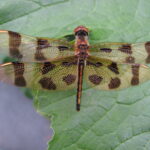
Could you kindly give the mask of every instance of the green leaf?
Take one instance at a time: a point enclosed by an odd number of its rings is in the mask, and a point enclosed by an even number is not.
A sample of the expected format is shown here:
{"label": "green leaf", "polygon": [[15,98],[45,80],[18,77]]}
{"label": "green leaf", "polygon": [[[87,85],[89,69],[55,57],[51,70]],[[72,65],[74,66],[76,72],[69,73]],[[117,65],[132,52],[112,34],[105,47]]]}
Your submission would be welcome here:
{"label": "green leaf", "polygon": [[33,99],[33,96],[31,90],[27,88],[21,88],[21,90],[24,94],[24,95],[30,99]]}
{"label": "green leaf", "polygon": [[[76,90],[66,91],[51,93],[40,91],[36,91],[33,93],[35,97],[35,106],[40,113],[47,117],[51,116],[52,122],[52,126],[54,130],[54,136],[51,142],[49,142],[49,150],[144,150],[149,149],[150,145],[149,138],[150,140],[150,87],[149,89],[150,82],[147,82],[139,86],[113,92],[105,91],[100,91],[93,89],[84,89],[82,99],[81,112],[76,112],[75,108]],[[142,42],[150,40],[150,0],[144,0],[96,0],[93,1],[89,0],[42,0],[44,1],[36,0],[2,0],[0,7],[0,28],[24,33],[29,35],[49,37],[61,37],[70,35],[73,33],[73,29],[79,25],[86,25],[90,30],[90,43],[106,42]]]}

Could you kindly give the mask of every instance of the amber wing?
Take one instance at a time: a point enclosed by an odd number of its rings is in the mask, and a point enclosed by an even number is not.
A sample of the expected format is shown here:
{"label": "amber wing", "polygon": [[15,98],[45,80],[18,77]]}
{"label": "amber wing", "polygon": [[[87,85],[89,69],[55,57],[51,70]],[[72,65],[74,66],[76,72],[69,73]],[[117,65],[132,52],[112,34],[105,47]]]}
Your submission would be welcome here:
{"label": "amber wing", "polygon": [[64,60],[54,61],[50,62],[38,63],[24,63],[16,62],[8,63],[0,65],[0,80],[4,82],[13,84],[17,86],[24,87],[28,87],[33,89],[44,90],[54,91],[55,90],[66,90],[74,88],[78,87],[77,86],[77,62],[75,57],[69,57]]}
{"label": "amber wing", "polygon": [[87,61],[87,65],[85,69],[85,76],[86,80],[90,86],[90,87],[94,87],[101,90],[118,90],[132,86],[135,86],[148,80],[150,80],[150,69],[148,66],[140,64],[130,64],[120,63],[113,61],[105,59],[98,58],[93,56],[90,56]]}
{"label": "amber wing", "polygon": [[16,59],[17,60],[25,62],[43,62],[56,60],[62,58],[75,55],[74,54],[73,45],[64,40],[58,40],[46,38],[34,37],[29,36],[14,32],[10,31],[0,31],[0,56],[4,57],[8,56]]}
{"label": "amber wing", "polygon": [[129,63],[142,64],[146,64],[150,63],[150,42],[145,42],[147,43],[137,43],[133,44],[125,43],[104,43],[92,45],[90,48],[90,55],[93,56],[100,58],[102,58],[108,60],[115,61],[117,63]]}

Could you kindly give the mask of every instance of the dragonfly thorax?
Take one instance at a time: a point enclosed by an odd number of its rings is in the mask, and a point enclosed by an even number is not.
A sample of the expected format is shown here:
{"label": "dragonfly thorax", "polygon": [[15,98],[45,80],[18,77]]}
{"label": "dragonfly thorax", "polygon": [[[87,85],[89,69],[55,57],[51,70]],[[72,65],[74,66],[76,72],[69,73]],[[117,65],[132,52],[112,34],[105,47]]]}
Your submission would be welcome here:
{"label": "dragonfly thorax", "polygon": [[85,59],[87,58],[89,54],[88,53],[89,49],[88,36],[88,32],[87,28],[84,27],[84,26],[80,26],[78,27],[74,30],[75,32],[75,38],[76,36],[75,41],[75,55],[78,56],[79,59]]}

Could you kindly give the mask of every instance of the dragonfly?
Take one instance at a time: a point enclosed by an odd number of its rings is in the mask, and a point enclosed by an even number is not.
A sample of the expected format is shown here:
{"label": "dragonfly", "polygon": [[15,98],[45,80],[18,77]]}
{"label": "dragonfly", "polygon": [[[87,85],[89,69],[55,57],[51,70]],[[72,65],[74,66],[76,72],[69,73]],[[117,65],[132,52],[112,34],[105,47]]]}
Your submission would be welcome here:
{"label": "dragonfly", "polygon": [[13,58],[13,61],[5,63],[0,64],[0,81],[13,84],[20,87],[26,87],[39,90],[55,91],[59,91],[72,89],[76,89],[76,110],[80,111],[83,81],[84,80],[89,87],[94,88],[101,90],[118,90],[132,86],[138,85],[150,79],[150,69],[148,65],[150,62],[150,42],[140,43],[109,43],[105,42],[94,44],[89,44],[89,37],[90,33],[88,28],[84,26],[79,26],[74,29],[74,35],[75,39],[72,41],[61,39],[55,39],[40,37],[33,37],[21,34],[16,32],[10,31],[0,31],[0,56],[5,56]]}

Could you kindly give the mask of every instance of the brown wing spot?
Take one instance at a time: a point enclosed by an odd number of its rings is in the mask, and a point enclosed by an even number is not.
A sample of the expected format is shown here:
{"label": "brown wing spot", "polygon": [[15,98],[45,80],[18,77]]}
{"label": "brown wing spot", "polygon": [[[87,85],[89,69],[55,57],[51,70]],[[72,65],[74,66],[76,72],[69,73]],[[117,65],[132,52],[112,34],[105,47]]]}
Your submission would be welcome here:
{"label": "brown wing spot", "polygon": [[46,48],[51,47],[49,43],[48,44],[48,40],[44,39],[37,39],[37,46],[35,55],[35,59],[39,61],[43,61],[47,59],[46,58],[42,52],[42,49]]}
{"label": "brown wing spot", "polygon": [[70,49],[66,46],[58,46],[58,48],[61,52],[62,51]]}
{"label": "brown wing spot", "polygon": [[139,84],[139,78],[137,77],[133,77],[131,81],[131,85],[134,85],[132,86],[137,85]]}
{"label": "brown wing spot", "polygon": [[67,85],[70,85],[75,82],[76,78],[76,76],[71,74],[67,74],[69,75],[63,77],[63,81],[66,82]]}
{"label": "brown wing spot", "polygon": [[131,80],[131,85],[138,85],[139,83],[139,67],[141,66],[137,65],[132,65],[132,72],[133,76]]}
{"label": "brown wing spot", "polygon": [[24,77],[22,76],[23,77],[19,77],[15,78],[15,85],[18,86],[22,87],[26,86],[26,82]]}
{"label": "brown wing spot", "polygon": [[95,65],[96,67],[100,67],[104,65],[100,62],[96,62]]}
{"label": "brown wing spot", "polygon": [[100,48],[100,52],[101,51],[108,53],[112,52],[112,49],[110,48]]}
{"label": "brown wing spot", "polygon": [[67,67],[71,66],[70,62],[62,62],[62,65],[66,67]]}
{"label": "brown wing spot", "polygon": [[16,86],[20,86],[21,87],[26,86],[26,82],[24,76],[23,78],[24,70],[24,64],[22,63],[16,62],[14,62],[12,63],[14,67],[15,79],[14,83]]}
{"label": "brown wing spot", "polygon": [[96,75],[91,75],[90,74],[89,79],[93,84],[98,85],[99,85],[103,78],[95,74]]}
{"label": "brown wing spot", "polygon": [[41,49],[51,47],[48,41],[49,40],[43,39],[37,39],[37,45],[38,47],[36,48]]}
{"label": "brown wing spot", "polygon": [[40,85],[41,83],[42,88],[49,90],[56,90],[56,86],[53,82],[51,78],[45,77],[40,80],[39,81]]}
{"label": "brown wing spot", "polygon": [[62,62],[62,65],[66,67],[72,66],[71,65],[71,63],[69,62]]}
{"label": "brown wing spot", "polygon": [[111,80],[109,84],[108,83],[108,87],[111,89],[114,89],[119,87],[121,83],[120,79],[116,77],[117,78],[111,78]]}
{"label": "brown wing spot", "polygon": [[131,56],[130,56],[126,58],[126,63],[135,63],[135,58]]}
{"label": "brown wing spot", "polygon": [[100,67],[104,65],[100,62],[92,63],[94,62],[87,61],[87,65],[93,65],[91,66]]}
{"label": "brown wing spot", "polygon": [[130,49],[132,49],[130,44],[125,44],[127,45],[122,45],[122,47],[118,47],[120,48],[118,50],[125,53],[130,54],[132,54],[132,50]]}
{"label": "brown wing spot", "polygon": [[71,62],[64,61],[63,63],[62,61],[62,65],[66,67],[69,67],[73,65],[77,65],[77,61]]}
{"label": "brown wing spot", "polygon": [[22,58],[22,55],[20,54],[19,47],[21,43],[21,35],[18,33],[10,31],[8,31],[9,37],[9,51],[11,56],[17,58]]}
{"label": "brown wing spot", "polygon": [[145,48],[148,54],[148,55],[146,59],[146,63],[150,63],[150,41],[145,43]]}
{"label": "brown wing spot", "polygon": [[46,74],[50,71],[54,69],[56,65],[51,63],[52,62],[45,62],[43,67],[42,70],[42,74]]}
{"label": "brown wing spot", "polygon": [[109,65],[108,64],[108,69],[109,69],[113,72],[117,74],[119,74],[119,69],[118,71],[117,63],[113,62]]}

